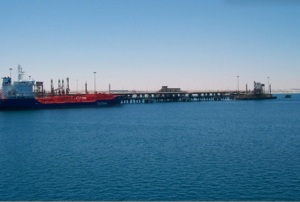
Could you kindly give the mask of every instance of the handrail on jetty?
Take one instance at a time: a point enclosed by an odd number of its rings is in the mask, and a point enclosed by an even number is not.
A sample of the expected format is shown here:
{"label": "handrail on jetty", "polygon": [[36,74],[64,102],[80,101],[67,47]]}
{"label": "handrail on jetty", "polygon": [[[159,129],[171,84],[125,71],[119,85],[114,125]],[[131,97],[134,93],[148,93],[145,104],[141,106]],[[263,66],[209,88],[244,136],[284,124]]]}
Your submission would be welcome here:
{"label": "handrail on jetty", "polygon": [[122,97],[122,103],[124,104],[135,103],[142,103],[165,102],[180,102],[201,101],[212,101],[231,100],[235,100],[236,96],[239,94],[245,94],[245,92],[229,91],[188,91],[167,92],[153,91],[129,91],[127,92],[112,92],[113,94],[118,95]]}

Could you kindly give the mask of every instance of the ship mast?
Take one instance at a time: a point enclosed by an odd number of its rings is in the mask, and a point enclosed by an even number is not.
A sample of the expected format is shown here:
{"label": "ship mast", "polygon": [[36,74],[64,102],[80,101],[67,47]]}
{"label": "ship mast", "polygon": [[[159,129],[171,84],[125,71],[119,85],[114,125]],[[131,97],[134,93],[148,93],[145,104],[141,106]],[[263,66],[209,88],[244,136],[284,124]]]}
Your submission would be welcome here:
{"label": "ship mast", "polygon": [[18,65],[18,81],[22,81],[23,80],[23,76],[25,72],[22,71],[22,69],[21,65]]}

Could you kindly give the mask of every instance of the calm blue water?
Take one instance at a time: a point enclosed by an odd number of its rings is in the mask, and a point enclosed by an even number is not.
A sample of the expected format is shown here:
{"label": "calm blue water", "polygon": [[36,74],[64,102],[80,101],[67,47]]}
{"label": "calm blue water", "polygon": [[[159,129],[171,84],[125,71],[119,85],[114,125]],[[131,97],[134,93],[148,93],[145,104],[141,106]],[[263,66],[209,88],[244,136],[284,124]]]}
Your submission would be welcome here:
{"label": "calm blue water", "polygon": [[0,112],[0,200],[300,200],[300,95],[293,95],[291,99],[286,99],[280,94],[278,100],[262,101],[216,101],[180,103],[132,104],[112,108],[49,110],[4,112]]}

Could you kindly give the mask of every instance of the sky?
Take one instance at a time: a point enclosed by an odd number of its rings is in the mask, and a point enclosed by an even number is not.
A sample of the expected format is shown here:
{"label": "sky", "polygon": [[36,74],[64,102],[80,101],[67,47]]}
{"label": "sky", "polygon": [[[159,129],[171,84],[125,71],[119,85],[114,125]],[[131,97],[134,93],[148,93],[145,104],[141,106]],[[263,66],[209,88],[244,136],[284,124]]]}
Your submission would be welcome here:
{"label": "sky", "polygon": [[82,90],[86,81],[89,89],[94,89],[94,72],[96,72],[96,87],[98,91],[107,91],[109,84],[113,90],[158,90],[164,85],[185,90],[244,90],[247,83],[252,90],[254,81],[267,84],[268,80],[274,90],[281,90],[300,89],[300,1],[294,0],[161,0],[0,0],[0,77],[9,76],[9,68],[13,68],[12,73],[13,80],[17,79],[17,67],[19,63],[25,72],[25,78],[31,77],[37,81],[43,81],[46,90],[50,90],[50,79],[57,87],[57,80],[69,77],[71,90]]}

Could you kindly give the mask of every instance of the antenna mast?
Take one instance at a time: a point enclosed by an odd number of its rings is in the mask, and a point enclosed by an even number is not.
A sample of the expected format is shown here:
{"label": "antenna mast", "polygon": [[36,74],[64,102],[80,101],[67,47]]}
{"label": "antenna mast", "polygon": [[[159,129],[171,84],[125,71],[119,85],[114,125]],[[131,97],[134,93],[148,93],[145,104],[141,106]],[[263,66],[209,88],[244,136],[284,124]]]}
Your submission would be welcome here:
{"label": "antenna mast", "polygon": [[18,81],[22,81],[23,80],[23,76],[25,72],[22,71],[22,69],[21,65],[18,65]]}

